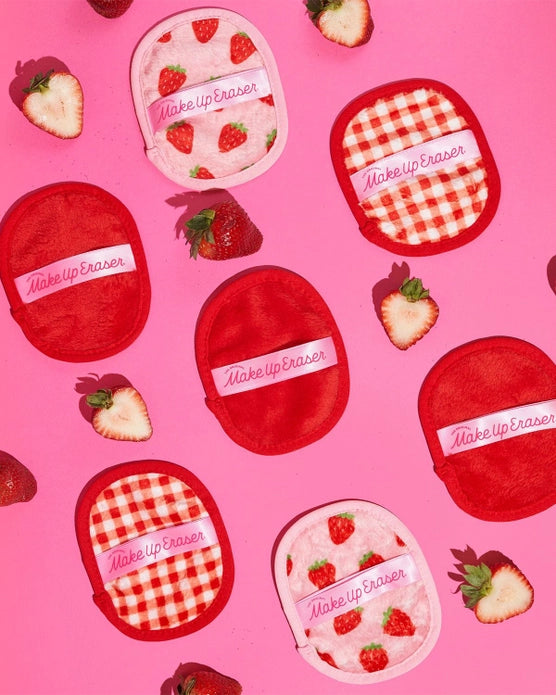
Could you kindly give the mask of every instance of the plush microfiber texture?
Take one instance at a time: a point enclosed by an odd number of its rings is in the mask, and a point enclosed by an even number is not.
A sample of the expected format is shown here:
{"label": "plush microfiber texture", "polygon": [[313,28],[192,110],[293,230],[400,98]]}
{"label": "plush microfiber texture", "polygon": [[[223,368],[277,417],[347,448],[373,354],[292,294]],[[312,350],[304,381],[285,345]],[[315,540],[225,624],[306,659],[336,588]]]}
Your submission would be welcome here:
{"label": "plush microfiber texture", "polygon": [[379,246],[398,254],[409,256],[431,255],[456,248],[476,238],[486,227],[494,216],[500,198],[500,180],[493,157],[480,124],[471,109],[454,90],[439,82],[423,79],[411,79],[388,84],[362,94],[345,107],[336,120],[331,133],[331,154],[338,181],[363,236]]}
{"label": "plush microfiber texture", "polygon": [[491,521],[509,521],[524,518],[549,508],[556,500],[556,366],[548,356],[535,346],[517,338],[498,336],[473,341],[453,350],[439,360],[426,377],[419,396],[419,414],[436,473],[444,481],[452,498],[461,509],[480,519]]}
{"label": "plush microfiber texture", "polygon": [[346,406],[349,392],[349,377],[346,353],[338,327],[328,307],[318,292],[302,277],[286,269],[265,267],[251,269],[233,277],[216,290],[203,307],[196,328],[195,345],[198,370],[206,393],[206,402],[228,435],[241,446],[259,454],[281,454],[303,447],[322,437],[337,423]]}
{"label": "plush microfiber texture", "polygon": [[76,531],[82,559],[94,591],[93,600],[109,621],[123,633],[138,640],[164,640],[183,636],[198,630],[210,623],[224,608],[231,593],[234,574],[233,558],[228,538],[219,510],[207,489],[191,472],[171,462],[151,460],[126,463],[107,469],[94,478],[83,490],[76,509]]}
{"label": "plush microfiber texture", "polygon": [[131,68],[131,85],[136,113],[149,160],[170,179],[193,190],[229,187],[243,183],[265,172],[280,156],[287,138],[287,117],[285,101],[275,60],[265,38],[247,19],[233,12],[221,9],[203,8],[179,13],[160,22],[141,39],[134,53]]}
{"label": "plush microfiber texture", "polygon": [[394,515],[379,505],[360,500],[347,500],[329,504],[299,516],[279,537],[274,554],[274,575],[279,598],[295,639],[299,653],[317,670],[334,679],[355,684],[371,684],[398,676],[417,666],[431,651],[438,637],[441,621],[440,605],[433,579],[422,552],[412,534]]}
{"label": "plush microfiber texture", "polygon": [[0,235],[0,274],[14,317],[31,343],[46,355],[61,360],[72,362],[92,361],[110,356],[129,346],[139,335],[147,319],[150,303],[150,286],[145,256],[135,221],[126,207],[110,193],[94,185],[77,182],[64,182],[47,186],[24,197],[13,206],[6,217]]}

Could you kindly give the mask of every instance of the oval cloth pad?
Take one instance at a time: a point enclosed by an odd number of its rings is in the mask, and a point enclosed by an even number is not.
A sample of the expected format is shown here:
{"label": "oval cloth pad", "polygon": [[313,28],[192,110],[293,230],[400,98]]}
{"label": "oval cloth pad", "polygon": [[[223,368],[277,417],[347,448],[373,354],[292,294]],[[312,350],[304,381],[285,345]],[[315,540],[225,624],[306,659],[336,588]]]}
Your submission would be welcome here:
{"label": "oval cloth pad", "polygon": [[349,392],[349,377],[346,353],[338,327],[328,307],[317,291],[302,277],[286,269],[265,267],[251,269],[237,275],[216,290],[206,303],[197,322],[195,345],[197,365],[206,395],[206,402],[228,435],[243,447],[259,454],[281,454],[303,447],[319,439],[334,427],[345,409]]}
{"label": "oval cloth pad", "polygon": [[234,569],[229,540],[218,509],[208,490],[193,474],[178,465],[163,461],[141,461],[122,464],[103,471],[88,484],[82,493],[76,509],[76,531],[82,559],[94,591],[93,600],[111,623],[127,636],[142,640],[163,640],[186,635],[207,625],[219,614],[226,604],[232,589]]}
{"label": "oval cloth pad", "polygon": [[28,195],[14,205],[5,220],[0,237],[0,274],[14,317],[31,343],[49,357],[72,362],[93,361],[113,355],[130,345],[140,333],[147,319],[150,303],[150,286],[145,256],[135,221],[126,207],[116,198],[105,190],[87,183],[64,182],[47,186]]}
{"label": "oval cloth pad", "polygon": [[249,21],[232,11],[212,8],[200,8],[179,13],[160,22],[141,39],[134,53],[131,68],[131,85],[136,113],[149,160],[170,179],[193,190],[204,190],[215,187],[224,188],[243,183],[265,172],[280,156],[287,138],[287,117],[284,97],[275,60],[265,39]]}
{"label": "oval cloth pad", "polygon": [[497,336],[476,340],[456,348],[439,360],[426,377],[419,394],[419,414],[436,473],[443,481],[456,504],[469,514],[486,521],[507,521],[520,519],[545,510],[556,502],[556,366],[548,356],[535,346],[517,338]]}
{"label": "oval cloth pad", "polygon": [[275,581],[281,604],[294,636],[299,654],[317,670],[334,679],[350,683],[367,684],[384,681],[404,673],[418,665],[431,651],[438,637],[441,620],[440,605],[433,579],[421,550],[412,534],[393,514],[376,504],[359,500],[346,500],[326,505],[301,516],[288,527],[278,540],[274,560]]}
{"label": "oval cloth pad", "polygon": [[362,234],[370,241],[392,252],[408,256],[430,255],[456,248],[476,238],[487,226],[495,213],[500,198],[500,180],[493,157],[480,124],[471,109],[455,91],[442,83],[430,80],[412,79],[388,84],[362,94],[345,107],[334,124],[331,135],[331,154],[338,181]]}

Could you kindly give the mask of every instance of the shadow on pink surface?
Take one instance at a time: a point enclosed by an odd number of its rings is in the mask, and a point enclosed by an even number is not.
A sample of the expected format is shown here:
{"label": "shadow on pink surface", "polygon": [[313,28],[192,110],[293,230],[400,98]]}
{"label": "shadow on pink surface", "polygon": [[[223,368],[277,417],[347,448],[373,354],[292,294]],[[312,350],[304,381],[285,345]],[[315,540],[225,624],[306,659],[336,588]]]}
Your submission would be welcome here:
{"label": "shadow on pink surface", "polygon": [[553,292],[556,294],[556,255],[551,258],[548,264],[547,269],[547,276],[549,284]]}
{"label": "shadow on pink surface", "polygon": [[[511,565],[515,565],[512,560],[499,551],[495,550],[491,550],[484,553],[480,556],[468,545],[464,550],[451,549],[451,552],[458,561],[455,565],[457,572],[448,572],[449,577],[459,584],[453,593],[461,592],[461,587],[465,582],[464,574],[466,574],[465,565],[471,565],[475,566],[483,563],[489,567],[492,568],[498,565],[507,563]],[[468,599],[462,594],[462,601],[465,603]]]}
{"label": "shadow on pink surface", "polygon": [[120,386],[131,386],[130,380],[119,374],[111,374],[101,376],[95,374],[79,377],[74,390],[81,395],[79,402],[79,409],[82,415],[87,422],[91,423],[93,409],[86,402],[87,395],[92,394],[101,389],[114,389]]}
{"label": "shadow on pink surface", "polygon": [[46,56],[36,60],[30,60],[22,64],[21,61],[17,61],[15,68],[16,77],[11,82],[9,88],[10,98],[18,109],[21,110],[25,94],[23,90],[29,87],[31,80],[39,73],[45,74],[52,70],[56,72],[71,72],[65,63],[52,56]]}

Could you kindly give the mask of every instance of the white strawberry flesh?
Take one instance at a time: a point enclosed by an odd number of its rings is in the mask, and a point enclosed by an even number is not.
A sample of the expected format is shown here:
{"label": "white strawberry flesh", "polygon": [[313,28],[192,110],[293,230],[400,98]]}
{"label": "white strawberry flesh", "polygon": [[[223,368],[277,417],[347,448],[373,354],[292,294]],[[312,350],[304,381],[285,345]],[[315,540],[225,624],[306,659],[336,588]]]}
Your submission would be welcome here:
{"label": "white strawberry flesh", "polygon": [[359,46],[369,41],[373,28],[369,5],[367,0],[324,0],[321,4],[324,8],[316,17],[316,25],[325,38],[344,46],[351,47]]}
{"label": "white strawberry flesh", "polygon": [[143,399],[136,389],[130,386],[116,388],[111,391],[100,391],[86,399],[90,406],[95,404],[95,397],[102,393],[110,396],[105,400],[101,398],[99,402],[103,402],[106,404],[94,408],[92,423],[96,432],[102,436],[111,439],[127,441],[144,441],[150,438],[152,434],[152,427],[145,403]]}
{"label": "white strawberry flesh", "polygon": [[510,565],[504,565],[492,571],[491,586],[489,593],[479,600],[475,608],[476,617],[483,623],[498,623],[523,613],[530,608],[533,602],[533,590],[529,582],[518,569]]}
{"label": "white strawberry flesh", "polygon": [[83,96],[81,86],[77,78],[68,73],[53,73],[44,77],[40,87],[33,88],[32,84],[23,102],[22,109],[28,120],[38,127],[62,139],[74,138],[80,135],[82,131],[83,115]]}

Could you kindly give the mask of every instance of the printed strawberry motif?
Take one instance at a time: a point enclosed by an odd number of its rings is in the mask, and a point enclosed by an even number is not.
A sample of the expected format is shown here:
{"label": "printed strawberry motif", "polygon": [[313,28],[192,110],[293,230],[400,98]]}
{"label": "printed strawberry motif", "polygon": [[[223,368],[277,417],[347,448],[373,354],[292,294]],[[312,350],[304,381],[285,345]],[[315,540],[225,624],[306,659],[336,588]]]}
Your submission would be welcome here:
{"label": "printed strawberry motif", "polygon": [[483,623],[498,623],[526,612],[532,606],[534,599],[534,591],[532,586],[524,575],[515,565],[505,562],[491,568],[483,563],[479,565],[464,565],[465,573],[464,577],[466,583],[461,586],[461,591],[467,598],[466,606],[474,611],[476,618]]}
{"label": "printed strawberry motif", "polygon": [[359,561],[359,570],[361,571],[367,569],[383,562],[384,562],[384,558],[379,554],[372,551],[368,551]]}
{"label": "printed strawberry motif", "polygon": [[37,485],[36,480],[30,470],[8,453],[0,451],[0,506],[7,506],[15,503],[28,501],[32,499],[36,493],[37,489]]}
{"label": "printed strawberry motif", "polygon": [[335,668],[338,668],[333,658],[329,653],[321,652],[320,653],[317,649],[317,653],[321,660],[325,661],[327,663],[331,666]]}
{"label": "printed strawberry motif", "polygon": [[338,545],[344,543],[353,533],[355,529],[354,519],[354,515],[347,513],[342,513],[328,518],[328,526],[330,538],[334,544]]}
{"label": "printed strawberry motif", "polygon": [[202,166],[197,165],[192,169],[190,170],[189,174],[191,178],[204,179],[215,179],[214,175],[206,168]]}
{"label": "printed strawberry motif", "polygon": [[270,94],[266,96],[259,98],[259,102],[260,101],[270,106],[274,106],[274,101],[273,96],[274,95]]}
{"label": "printed strawberry motif", "polygon": [[218,18],[210,18],[199,20],[192,22],[192,28],[196,38],[201,43],[207,43],[213,37],[217,30],[219,25],[219,21]]}
{"label": "printed strawberry motif", "polygon": [[167,43],[171,41],[172,37],[171,32],[165,32],[158,40],[158,42],[163,43]]}
{"label": "printed strawberry motif", "polygon": [[247,139],[247,128],[241,123],[232,122],[225,125],[222,128],[219,136],[218,145],[220,152],[224,153],[232,150],[242,145]]}
{"label": "printed strawberry motif", "polygon": [[271,149],[274,144],[277,135],[277,131],[278,130],[274,129],[267,135],[266,140],[266,150],[267,152]]}
{"label": "printed strawberry motif", "polygon": [[231,37],[230,46],[230,58],[232,63],[237,64],[241,63],[251,56],[256,50],[255,46],[246,33],[238,32]]}
{"label": "printed strawberry motif", "polygon": [[293,562],[291,557],[292,556],[288,554],[286,560],[286,572],[288,577],[291,573],[293,569]]}
{"label": "printed strawberry motif", "polygon": [[405,547],[405,542],[397,535],[396,534],[395,538],[397,545],[401,547]]}
{"label": "printed strawberry motif", "polygon": [[335,566],[326,559],[325,559],[314,562],[308,569],[308,577],[309,581],[320,589],[321,589],[334,583],[336,579],[335,576],[336,570]]}
{"label": "printed strawberry motif", "polygon": [[194,129],[192,125],[185,121],[179,121],[169,126],[166,131],[166,139],[179,151],[185,154],[190,154],[192,150],[193,144]]}
{"label": "printed strawberry motif", "polygon": [[333,626],[336,634],[341,635],[347,634],[356,628],[361,623],[363,607],[357,607],[343,614],[336,616],[333,621]]}
{"label": "printed strawberry motif", "polygon": [[359,654],[359,661],[363,668],[368,672],[374,672],[382,670],[388,665],[388,656],[386,651],[381,644],[372,643],[362,648]]}
{"label": "printed strawberry motif", "polygon": [[400,609],[390,606],[383,614],[382,628],[385,633],[394,636],[412,636],[415,632],[415,626],[408,614]]}
{"label": "printed strawberry motif", "polygon": [[187,78],[186,74],[186,70],[179,65],[171,65],[163,67],[159,75],[158,86],[158,90],[161,96],[167,96],[177,91],[185,83]]}
{"label": "printed strawberry motif", "polygon": [[87,396],[86,402],[93,409],[92,422],[93,427],[97,433],[106,438],[125,441],[144,441],[150,438],[153,430],[144,400],[136,389],[131,386],[119,386],[112,389],[101,389],[94,393]]}

